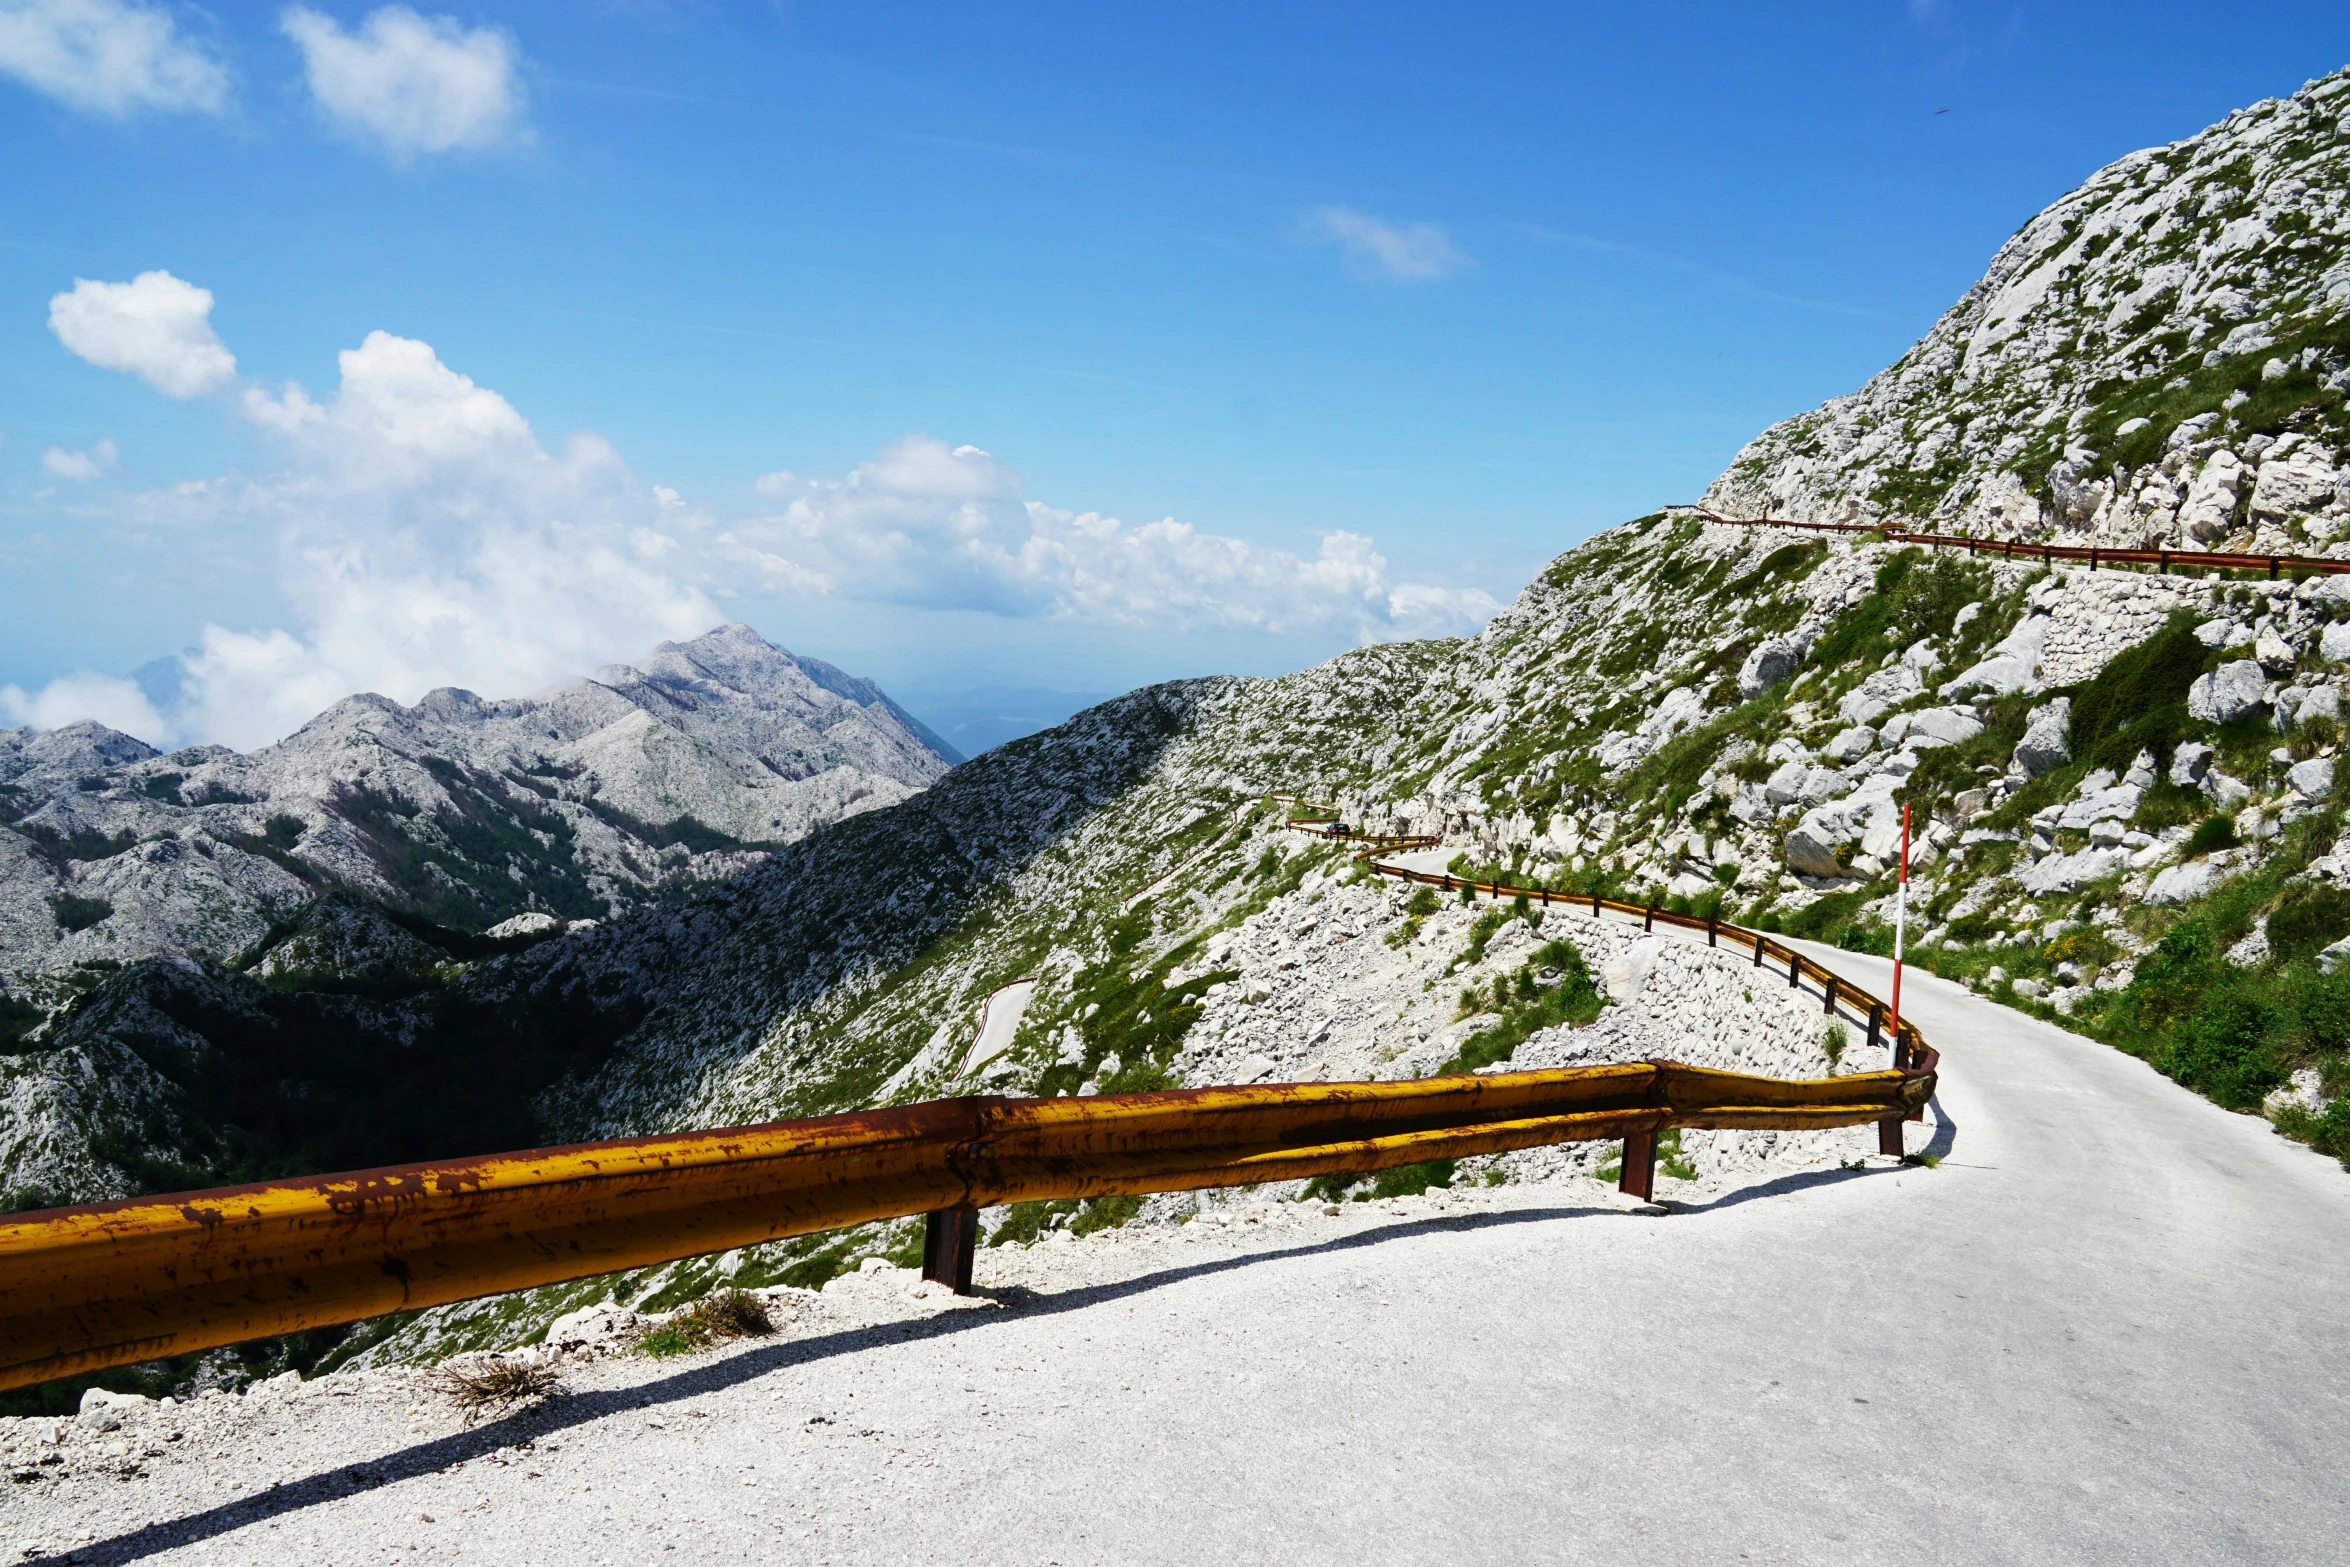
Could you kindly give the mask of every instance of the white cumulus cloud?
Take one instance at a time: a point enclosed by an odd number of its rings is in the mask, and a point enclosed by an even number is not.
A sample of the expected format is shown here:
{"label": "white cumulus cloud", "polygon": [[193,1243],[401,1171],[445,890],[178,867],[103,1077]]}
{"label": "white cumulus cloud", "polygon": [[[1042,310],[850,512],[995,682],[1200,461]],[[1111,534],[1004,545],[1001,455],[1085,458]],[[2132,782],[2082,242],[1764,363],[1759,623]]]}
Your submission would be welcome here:
{"label": "white cumulus cloud", "polygon": [[28,693],[14,684],[0,686],[0,711],[14,723],[47,730],[90,719],[157,745],[166,743],[173,726],[158,714],[138,685],[129,680],[79,671],[52,681],[37,693]]}
{"label": "white cumulus cloud", "polygon": [[663,640],[694,636],[725,619],[698,586],[656,563],[668,552],[645,540],[675,535],[680,521],[600,437],[578,435],[551,454],[510,402],[443,364],[428,344],[378,331],[339,356],[340,387],[322,402],[293,385],[274,395],[249,390],[245,409],[284,441],[290,464],[283,472],[206,497],[224,512],[267,520],[278,538],[280,588],[295,609],[297,629],[208,627],[187,659],[179,721],[185,733],[244,747],[274,739],[347,694],[369,690],[409,703],[437,685],[457,685],[501,695],[536,691],[644,651]]}
{"label": "white cumulus cloud", "polygon": [[1343,206],[1323,206],[1306,214],[1305,227],[1309,237],[1338,246],[1349,268],[1359,276],[1377,280],[1413,282],[1439,281],[1471,265],[1471,258],[1457,249],[1441,227],[1424,223],[1399,225]]}
{"label": "white cumulus cloud", "polygon": [[73,481],[86,481],[94,479],[113,466],[118,454],[115,443],[108,439],[103,439],[87,450],[48,447],[43,454],[42,464],[44,471],[52,477]]}
{"label": "white cumulus cloud", "polygon": [[303,53],[307,85],[324,115],[345,131],[377,143],[395,162],[405,163],[418,155],[493,148],[525,138],[525,94],[519,78],[520,52],[511,34],[496,27],[464,28],[455,18],[424,16],[404,5],[390,5],[372,12],[355,31],[346,31],[331,17],[299,5],[282,12],[281,27]]}
{"label": "white cumulus cloud", "polygon": [[838,480],[770,473],[756,487],[781,510],[737,524],[713,541],[785,591],[928,609],[972,610],[1012,617],[1051,617],[1109,625],[1244,628],[1279,634],[1340,628],[1361,639],[1465,629],[1489,617],[1499,606],[1483,592],[1396,583],[1368,537],[1338,529],[1327,534],[1311,558],[1207,532],[1171,518],[1134,526],[1096,512],[1077,513],[1021,498],[1018,475],[981,449],[911,435]]}
{"label": "white cumulus cloud", "polygon": [[757,483],[768,508],[726,527],[676,490],[643,482],[601,437],[580,433],[550,449],[510,401],[442,362],[429,344],[378,330],[338,356],[339,383],[330,395],[248,386],[236,407],[282,454],[273,472],[193,480],[110,503],[123,517],[262,535],[287,611],[273,625],[208,625],[180,663],[178,697],[159,715],[129,683],[76,673],[35,692],[0,690],[0,713],[44,727],[93,717],[160,745],[198,739],[248,748],[280,738],[343,697],[369,690],[407,703],[444,684],[504,697],[546,689],[729,620],[715,600],[745,591],[1108,626],[1344,635],[1356,641],[1471,629],[1499,607],[1480,590],[1398,581],[1367,536],[1336,529],[1306,555],[1210,533],[1170,518],[1139,525],[1025,499],[1017,473],[984,450],[911,435],[837,478],[771,473]]}
{"label": "white cumulus cloud", "polygon": [[212,56],[183,35],[168,10],[132,0],[0,0],[0,71],[78,111],[120,119],[145,109],[218,113],[227,106],[229,75]]}
{"label": "white cumulus cloud", "polygon": [[123,284],[77,278],[73,289],[50,299],[49,327],[68,350],[98,367],[135,374],[169,397],[192,398],[220,388],[234,378],[235,360],[217,336],[209,320],[214,295],[163,270],[153,270]]}

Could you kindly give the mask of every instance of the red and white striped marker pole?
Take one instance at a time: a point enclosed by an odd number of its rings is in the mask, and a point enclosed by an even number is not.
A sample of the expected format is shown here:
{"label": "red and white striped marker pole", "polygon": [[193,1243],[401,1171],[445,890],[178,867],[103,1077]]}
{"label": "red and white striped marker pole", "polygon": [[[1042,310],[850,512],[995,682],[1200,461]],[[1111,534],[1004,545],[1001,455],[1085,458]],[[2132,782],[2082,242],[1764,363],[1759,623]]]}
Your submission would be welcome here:
{"label": "red and white striped marker pole", "polygon": [[1892,1025],[1892,1045],[1896,1067],[1901,1064],[1901,1047],[1899,1025],[1905,930],[1906,890],[1909,874],[1910,844],[1910,806],[1906,801],[1903,806],[1900,858],[1897,882],[1896,934],[1890,1008]]}
{"label": "red and white striped marker pole", "polygon": [[[1896,932],[1893,977],[1890,1002],[1891,1028],[1891,1063],[1897,1070],[1906,1064],[1900,1031],[1900,1007],[1906,915],[1906,893],[1910,852],[1910,806],[1905,802],[1903,808],[1900,860],[1897,877]],[[1880,1155],[1899,1158],[1905,1154],[1902,1117],[1894,1116],[1879,1122]]]}

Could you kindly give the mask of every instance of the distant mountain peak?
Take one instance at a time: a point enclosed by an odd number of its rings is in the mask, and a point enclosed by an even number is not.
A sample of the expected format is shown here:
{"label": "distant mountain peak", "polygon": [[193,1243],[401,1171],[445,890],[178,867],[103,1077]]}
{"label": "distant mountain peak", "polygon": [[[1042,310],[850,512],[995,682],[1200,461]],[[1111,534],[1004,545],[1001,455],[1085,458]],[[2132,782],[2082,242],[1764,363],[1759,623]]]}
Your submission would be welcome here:
{"label": "distant mountain peak", "polygon": [[[669,887],[726,877],[818,827],[904,799],[939,779],[960,758],[872,684],[778,647],[736,622],[536,698],[492,698],[449,685],[406,705],[372,692],[342,698],[282,741],[249,753],[199,746],[164,755],[137,739],[91,722],[48,731],[0,731],[0,981],[13,986],[71,972],[75,964],[169,954],[233,958],[327,889],[343,888],[459,929],[480,930],[523,913],[605,918]],[[52,906],[68,895],[104,917],[53,919]]]}

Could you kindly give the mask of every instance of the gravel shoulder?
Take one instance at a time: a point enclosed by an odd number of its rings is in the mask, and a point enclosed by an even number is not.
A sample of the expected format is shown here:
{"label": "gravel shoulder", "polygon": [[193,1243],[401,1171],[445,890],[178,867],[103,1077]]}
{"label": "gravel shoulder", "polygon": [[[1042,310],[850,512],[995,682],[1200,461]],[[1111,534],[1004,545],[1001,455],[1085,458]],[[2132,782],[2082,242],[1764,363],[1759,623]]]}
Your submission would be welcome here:
{"label": "gravel shoulder", "polygon": [[[2350,1437],[2338,1305],[2350,1268],[2350,1182],[2337,1167],[2114,1053],[1916,974],[1904,998],[1947,1056],[1931,1170],[1882,1162],[1668,1188],[1668,1216],[1635,1215],[1587,1177],[1340,1208],[1237,1200],[1210,1217],[981,1254],[978,1302],[917,1291],[910,1274],[886,1269],[778,1296],[781,1333],[690,1358],[576,1360],[558,1397],[469,1430],[415,1372],[379,1372],[129,1413],[116,1433],[72,1428],[43,1465],[32,1422],[9,1422],[8,1468],[48,1472],[0,1492],[0,1544],[29,1560],[311,1562],[967,1559],[1041,1562],[1739,1559],[1759,1562],[2282,1561],[2332,1557],[2350,1485],[2333,1459]],[[1818,955],[1882,994],[1884,964],[1824,950]]]}

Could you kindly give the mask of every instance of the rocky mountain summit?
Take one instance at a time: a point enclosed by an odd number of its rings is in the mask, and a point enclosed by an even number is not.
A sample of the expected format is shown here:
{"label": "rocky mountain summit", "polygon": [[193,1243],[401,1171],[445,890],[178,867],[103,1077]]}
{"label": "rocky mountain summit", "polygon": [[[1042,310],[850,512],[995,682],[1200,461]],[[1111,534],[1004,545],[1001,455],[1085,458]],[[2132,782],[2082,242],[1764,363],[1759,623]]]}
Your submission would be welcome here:
{"label": "rocky mountain summit", "polygon": [[0,731],[0,979],[26,1003],[56,1004],[62,988],[155,953],[228,960],[251,956],[326,888],[344,889],[456,931],[608,918],[665,889],[724,879],[820,825],[898,802],[936,781],[959,757],[871,683],[768,644],[748,627],[734,624],[544,697],[490,701],[458,689],[436,689],[410,708],[371,694],[345,699],[281,742],[246,755],[208,745],[162,754],[137,739],[86,723],[51,732]]}
{"label": "rocky mountain summit", "polygon": [[2350,76],[2337,74],[2237,112],[2193,138],[2123,157],[2030,221],[1997,252],[1986,274],[1913,349],[1858,391],[1765,430],[1708,490],[1703,505],[1728,516],[1883,522],[1996,537],[2285,552],[2350,552],[2350,427],[2341,394],[2350,384],[2350,125]]}

